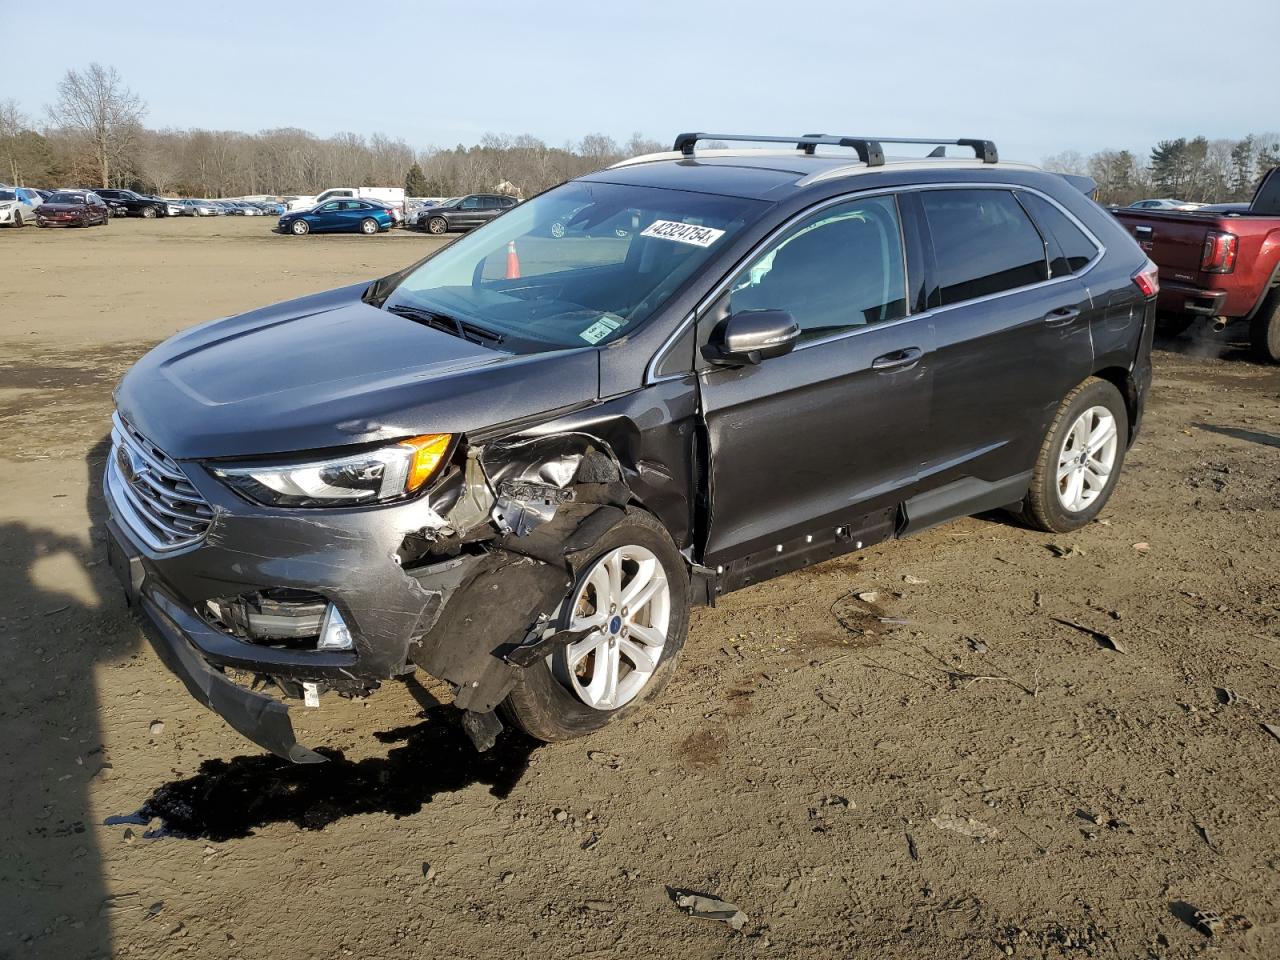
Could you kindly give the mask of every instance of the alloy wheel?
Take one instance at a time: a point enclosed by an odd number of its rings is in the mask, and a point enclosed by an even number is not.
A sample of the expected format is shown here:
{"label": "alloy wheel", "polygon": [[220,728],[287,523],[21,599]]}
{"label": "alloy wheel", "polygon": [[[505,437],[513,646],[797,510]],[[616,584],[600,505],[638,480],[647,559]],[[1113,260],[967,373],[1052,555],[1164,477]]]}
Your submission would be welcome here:
{"label": "alloy wheel", "polygon": [[658,668],[671,621],[671,590],[663,565],[652,551],[634,544],[612,549],[596,561],[570,600],[571,615],[567,630],[590,630],[584,638],[569,645],[551,656],[553,671],[585,705],[597,710],[617,710],[640,695]]}
{"label": "alloy wheel", "polygon": [[1098,405],[1088,408],[1076,420],[1066,435],[1060,452],[1057,473],[1057,489],[1060,502],[1066,510],[1073,512],[1085,510],[1105,491],[1117,458],[1118,444],[1118,431],[1115,417],[1107,407]]}

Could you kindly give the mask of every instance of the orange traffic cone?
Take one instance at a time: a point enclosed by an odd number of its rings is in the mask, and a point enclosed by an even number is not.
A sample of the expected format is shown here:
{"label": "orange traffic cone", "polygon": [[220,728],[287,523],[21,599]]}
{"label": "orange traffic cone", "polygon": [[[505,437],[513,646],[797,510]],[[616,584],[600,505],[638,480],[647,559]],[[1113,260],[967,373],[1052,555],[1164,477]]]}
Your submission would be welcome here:
{"label": "orange traffic cone", "polygon": [[516,245],[514,240],[508,242],[507,254],[506,279],[519,279],[521,276],[520,265],[516,249]]}

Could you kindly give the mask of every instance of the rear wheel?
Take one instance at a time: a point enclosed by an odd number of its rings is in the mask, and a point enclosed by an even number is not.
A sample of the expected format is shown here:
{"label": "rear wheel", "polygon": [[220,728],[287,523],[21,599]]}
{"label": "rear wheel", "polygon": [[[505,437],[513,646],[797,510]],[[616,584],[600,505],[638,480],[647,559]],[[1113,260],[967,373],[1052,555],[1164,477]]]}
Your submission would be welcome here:
{"label": "rear wheel", "polygon": [[446,233],[448,227],[447,222],[444,218],[438,217],[431,217],[428,221],[427,227],[429,232],[434,235],[442,235]]}
{"label": "rear wheel", "polygon": [[373,235],[379,232],[379,226],[376,220],[372,218],[365,218],[361,223],[361,232],[367,235]]}
{"label": "rear wheel", "polygon": [[1127,445],[1129,428],[1127,410],[1123,397],[1113,384],[1099,378],[1090,378],[1073,390],[1063,401],[1041,447],[1022,514],[1027,523],[1046,532],[1064,533],[1080,528],[1093,520],[1106,504],[1116,484]]}
{"label": "rear wheel", "polygon": [[294,235],[299,236],[306,235],[309,231],[309,225],[305,220],[299,219],[293,221],[289,228]]}
{"label": "rear wheel", "polygon": [[1272,363],[1280,363],[1280,286],[1269,293],[1250,323],[1250,338],[1255,356],[1262,361]]}
{"label": "rear wheel", "polygon": [[501,709],[503,715],[535,738],[551,742],[581,737],[633,712],[657,695],[670,679],[687,634],[689,615],[689,583],[684,561],[663,526],[647,512],[631,511],[588,550],[590,558],[560,607],[556,620],[559,630],[590,630],[582,640],[573,643],[523,671]]}

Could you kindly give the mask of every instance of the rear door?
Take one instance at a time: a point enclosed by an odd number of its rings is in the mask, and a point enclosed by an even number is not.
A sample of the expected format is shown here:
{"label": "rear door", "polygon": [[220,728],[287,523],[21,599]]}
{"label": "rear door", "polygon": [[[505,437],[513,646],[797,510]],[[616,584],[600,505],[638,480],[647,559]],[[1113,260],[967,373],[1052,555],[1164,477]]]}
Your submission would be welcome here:
{"label": "rear door", "polygon": [[711,480],[711,504],[705,563],[725,566],[726,590],[892,536],[897,505],[910,494],[918,475],[929,413],[933,339],[930,318],[909,315],[903,235],[896,200],[892,194],[841,200],[806,216],[762,246],[698,320],[699,342],[705,343],[710,330],[733,311],[787,309],[802,327],[802,339],[792,353],[752,366],[725,368],[702,362],[699,379],[708,437]]}
{"label": "rear door", "polygon": [[[920,498],[907,506],[910,530],[1016,501],[1025,494],[1034,460],[1055,410],[1068,392],[1092,372],[1093,351],[1090,330],[1093,308],[1088,291],[1054,244],[1055,275],[1050,276],[1051,248],[1013,190],[978,186],[924,190],[915,193],[928,227],[931,253],[929,295],[936,335],[929,439],[922,472]],[[1057,210],[1056,204],[1028,191]]]}

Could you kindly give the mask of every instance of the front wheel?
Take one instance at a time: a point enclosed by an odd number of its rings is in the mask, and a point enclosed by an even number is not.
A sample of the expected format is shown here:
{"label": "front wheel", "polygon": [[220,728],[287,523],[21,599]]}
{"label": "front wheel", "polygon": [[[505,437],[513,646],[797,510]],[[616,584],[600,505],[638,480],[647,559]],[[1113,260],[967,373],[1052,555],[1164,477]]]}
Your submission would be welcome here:
{"label": "front wheel", "polygon": [[155,219],[158,215],[157,210],[153,207],[145,207],[142,212],[142,216],[147,219]]}
{"label": "front wheel", "polygon": [[1256,358],[1264,362],[1273,363],[1280,363],[1280,286],[1269,293],[1257,313],[1250,322],[1250,336],[1252,348]]}
{"label": "front wheel", "polygon": [[376,220],[372,218],[365,218],[361,223],[360,228],[362,233],[366,235],[373,235],[379,232],[379,226]]}
{"label": "front wheel", "polygon": [[1113,384],[1099,378],[1090,378],[1077,387],[1064,399],[1041,447],[1022,514],[1027,523],[1046,532],[1064,533],[1080,528],[1095,519],[1105,505],[1115,487],[1128,443],[1129,427],[1127,410],[1123,397]]}
{"label": "front wheel", "polygon": [[448,228],[447,222],[444,218],[438,217],[433,217],[428,220],[427,228],[430,233],[434,235],[442,235],[446,233]]}
{"label": "front wheel", "polygon": [[306,235],[309,231],[309,225],[305,220],[299,219],[294,221],[293,221],[290,227],[291,232],[296,236]]}
{"label": "front wheel", "polygon": [[684,561],[664,527],[652,515],[632,509],[585,553],[590,557],[557,612],[557,629],[591,632],[523,671],[501,708],[503,715],[536,739],[552,742],[582,737],[637,710],[641,704],[654,698],[668,683],[687,634],[689,618],[689,580]]}

